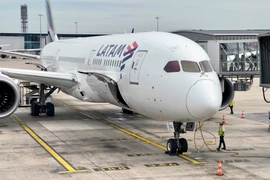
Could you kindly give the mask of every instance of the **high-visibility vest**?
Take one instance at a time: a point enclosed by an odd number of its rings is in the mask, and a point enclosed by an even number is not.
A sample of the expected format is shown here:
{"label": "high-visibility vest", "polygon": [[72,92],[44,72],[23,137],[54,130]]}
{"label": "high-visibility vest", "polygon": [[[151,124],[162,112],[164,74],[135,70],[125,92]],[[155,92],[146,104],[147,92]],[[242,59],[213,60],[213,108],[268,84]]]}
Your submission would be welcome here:
{"label": "high-visibility vest", "polygon": [[219,131],[218,132],[219,136],[225,136],[225,127],[223,125],[219,127]]}
{"label": "high-visibility vest", "polygon": [[229,106],[234,106],[235,105],[235,101],[233,99],[231,103]]}

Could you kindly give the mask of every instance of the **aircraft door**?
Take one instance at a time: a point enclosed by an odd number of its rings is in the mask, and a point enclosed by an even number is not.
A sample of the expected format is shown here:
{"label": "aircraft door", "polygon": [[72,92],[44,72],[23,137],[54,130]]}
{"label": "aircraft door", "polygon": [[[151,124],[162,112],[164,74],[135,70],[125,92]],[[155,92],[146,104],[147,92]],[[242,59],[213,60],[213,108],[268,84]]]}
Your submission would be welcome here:
{"label": "aircraft door", "polygon": [[131,68],[129,77],[130,81],[130,84],[134,84],[138,85],[139,83],[139,75],[141,67],[142,64],[145,57],[147,53],[147,51],[137,51],[137,52],[134,57],[133,60]]}
{"label": "aircraft door", "polygon": [[92,65],[93,59],[93,57],[96,51],[94,50],[92,50],[89,56],[87,64],[90,65]]}

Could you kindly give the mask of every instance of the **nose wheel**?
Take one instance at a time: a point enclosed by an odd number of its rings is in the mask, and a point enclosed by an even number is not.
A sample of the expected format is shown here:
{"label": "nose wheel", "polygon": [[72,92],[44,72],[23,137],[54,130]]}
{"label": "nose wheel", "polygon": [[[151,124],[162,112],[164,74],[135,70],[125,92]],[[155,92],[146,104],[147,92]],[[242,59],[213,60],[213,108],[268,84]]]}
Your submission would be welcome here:
{"label": "nose wheel", "polygon": [[180,138],[180,134],[183,133],[185,133],[184,129],[183,129],[180,127],[184,124],[181,122],[173,122],[174,130],[174,138],[169,139],[167,142],[167,150],[168,154],[173,155],[177,153],[181,154],[188,151],[188,144],[186,139],[184,138]]}

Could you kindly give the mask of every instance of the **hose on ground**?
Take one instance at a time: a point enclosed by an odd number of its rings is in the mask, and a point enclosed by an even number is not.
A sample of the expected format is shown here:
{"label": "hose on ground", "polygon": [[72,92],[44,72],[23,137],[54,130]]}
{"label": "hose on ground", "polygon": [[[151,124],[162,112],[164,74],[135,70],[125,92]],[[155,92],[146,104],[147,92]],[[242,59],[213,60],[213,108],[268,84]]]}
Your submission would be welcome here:
{"label": "hose on ground", "polygon": [[[199,121],[199,127],[196,128],[194,132],[194,143],[195,147],[198,152],[201,151],[204,146],[204,145],[212,152],[217,152],[216,150],[212,150],[209,146],[210,145],[216,145],[216,136],[214,134],[202,129],[202,126],[203,128],[205,122],[203,121],[204,122]],[[240,155],[239,152],[231,151],[222,151],[218,153],[228,153],[232,154],[231,157],[246,158],[270,158],[270,156],[254,156],[252,155],[248,156],[244,155]],[[200,131],[201,136],[203,141],[203,143],[199,148],[197,147],[196,138],[197,131]],[[212,143],[206,142],[204,137],[203,132],[210,134],[214,137],[214,143]]]}

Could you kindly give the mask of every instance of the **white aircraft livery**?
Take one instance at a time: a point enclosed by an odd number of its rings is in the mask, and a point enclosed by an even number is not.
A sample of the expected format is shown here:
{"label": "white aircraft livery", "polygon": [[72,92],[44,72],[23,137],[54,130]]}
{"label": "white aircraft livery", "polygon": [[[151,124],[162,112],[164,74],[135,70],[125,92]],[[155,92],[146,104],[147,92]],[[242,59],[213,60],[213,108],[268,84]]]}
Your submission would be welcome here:
{"label": "white aircraft livery", "polygon": [[[182,126],[184,122],[191,123],[196,121],[208,119],[220,110],[226,108],[234,97],[234,93],[231,82],[227,79],[219,78],[217,74],[212,68],[207,53],[195,42],[179,35],[162,32],[150,32],[123,34],[64,40],[58,40],[57,36],[54,31],[50,4],[49,0],[46,0],[49,33],[53,41],[43,48],[40,57],[36,56],[40,61],[39,67],[42,71],[25,70],[6,68],[0,70],[0,119],[12,114],[18,106],[20,95],[17,85],[11,78],[21,79],[40,83],[40,94],[39,101],[34,101],[31,106],[31,115],[37,116],[41,113],[45,113],[49,116],[55,116],[55,110],[52,102],[47,102],[48,97],[57,89],[82,101],[97,102],[107,102],[122,108],[124,113],[130,113],[135,112],[162,121],[173,121],[174,138],[168,140],[167,147],[169,153],[179,153],[186,152],[188,148],[185,138],[179,138],[179,134],[183,132]],[[44,93],[45,87],[52,87],[48,93]],[[27,57],[26,53],[21,56]],[[5,52],[11,55],[12,52]],[[21,55],[19,52],[14,55]]]}

